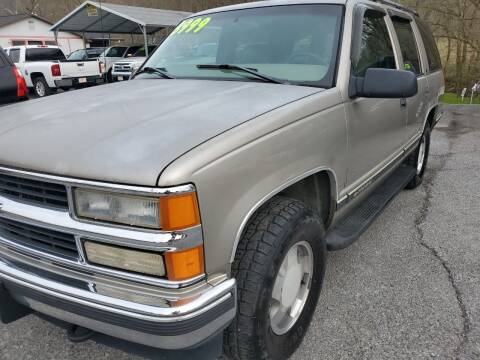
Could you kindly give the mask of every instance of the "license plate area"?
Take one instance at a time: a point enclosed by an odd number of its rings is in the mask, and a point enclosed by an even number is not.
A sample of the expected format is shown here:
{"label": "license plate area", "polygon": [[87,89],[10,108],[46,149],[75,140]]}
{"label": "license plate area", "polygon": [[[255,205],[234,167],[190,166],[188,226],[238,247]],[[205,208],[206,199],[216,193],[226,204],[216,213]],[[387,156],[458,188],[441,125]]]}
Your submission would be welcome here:
{"label": "license plate area", "polygon": [[85,78],[79,78],[78,81],[80,84],[88,82],[87,81],[87,79]]}

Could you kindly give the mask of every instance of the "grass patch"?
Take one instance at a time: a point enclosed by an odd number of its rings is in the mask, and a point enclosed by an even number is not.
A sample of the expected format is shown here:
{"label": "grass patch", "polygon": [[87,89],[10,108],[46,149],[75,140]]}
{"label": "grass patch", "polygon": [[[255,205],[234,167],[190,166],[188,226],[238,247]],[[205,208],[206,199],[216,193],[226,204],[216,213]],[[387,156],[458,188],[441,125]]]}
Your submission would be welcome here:
{"label": "grass patch", "polygon": [[[471,97],[471,94],[466,95],[463,102],[462,103],[462,98],[458,96],[454,93],[445,93],[443,98],[443,102],[446,104],[462,104],[466,105],[470,104]],[[480,103],[480,94],[476,94],[474,97],[473,104],[475,104],[479,105]]]}

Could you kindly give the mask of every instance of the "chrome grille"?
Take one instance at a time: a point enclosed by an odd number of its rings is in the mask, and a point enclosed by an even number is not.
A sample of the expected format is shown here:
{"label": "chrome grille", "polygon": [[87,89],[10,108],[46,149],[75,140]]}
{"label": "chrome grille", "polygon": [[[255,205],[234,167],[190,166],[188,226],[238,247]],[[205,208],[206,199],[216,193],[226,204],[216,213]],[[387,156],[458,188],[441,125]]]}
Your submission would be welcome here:
{"label": "chrome grille", "polygon": [[117,72],[124,72],[128,73],[131,72],[131,65],[129,64],[115,64],[114,67],[114,71]]}
{"label": "chrome grille", "polygon": [[75,240],[73,235],[36,226],[34,226],[11,220],[3,218],[0,218],[0,236],[8,240],[24,246],[65,258],[74,260],[78,259],[78,251]]}
{"label": "chrome grille", "polygon": [[31,203],[64,209],[68,209],[68,199],[66,187],[63,185],[13,176],[2,174],[0,172],[0,195],[15,199],[27,203]]}

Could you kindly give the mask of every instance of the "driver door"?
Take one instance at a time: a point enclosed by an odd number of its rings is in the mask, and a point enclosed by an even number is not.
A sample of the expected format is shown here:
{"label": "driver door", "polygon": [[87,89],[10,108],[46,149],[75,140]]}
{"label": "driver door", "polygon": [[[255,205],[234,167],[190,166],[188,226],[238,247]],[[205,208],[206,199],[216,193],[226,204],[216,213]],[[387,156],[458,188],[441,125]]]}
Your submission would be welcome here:
{"label": "driver door", "polygon": [[[406,133],[406,124],[407,108],[405,99],[360,98],[349,99],[346,105],[348,124],[349,146],[349,165],[347,181],[347,193],[352,193],[368,184],[373,177],[402,150]],[[368,68],[398,69],[399,58],[392,40],[391,23],[387,14],[380,9],[368,8],[364,14],[362,28],[360,55],[358,63],[352,65],[352,75],[360,78],[364,77]]]}

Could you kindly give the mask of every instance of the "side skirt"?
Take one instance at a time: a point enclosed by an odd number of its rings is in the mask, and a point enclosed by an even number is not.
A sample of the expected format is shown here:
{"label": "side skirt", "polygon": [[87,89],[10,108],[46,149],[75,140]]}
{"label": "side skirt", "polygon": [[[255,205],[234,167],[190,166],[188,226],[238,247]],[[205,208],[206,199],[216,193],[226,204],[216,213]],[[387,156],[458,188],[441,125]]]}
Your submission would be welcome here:
{"label": "side skirt", "polygon": [[341,220],[330,229],[326,237],[328,251],[332,251],[344,249],[354,243],[368,228],[387,206],[390,202],[398,193],[402,191],[415,175],[416,171],[412,166],[401,165],[381,184],[364,200],[344,218]]}

